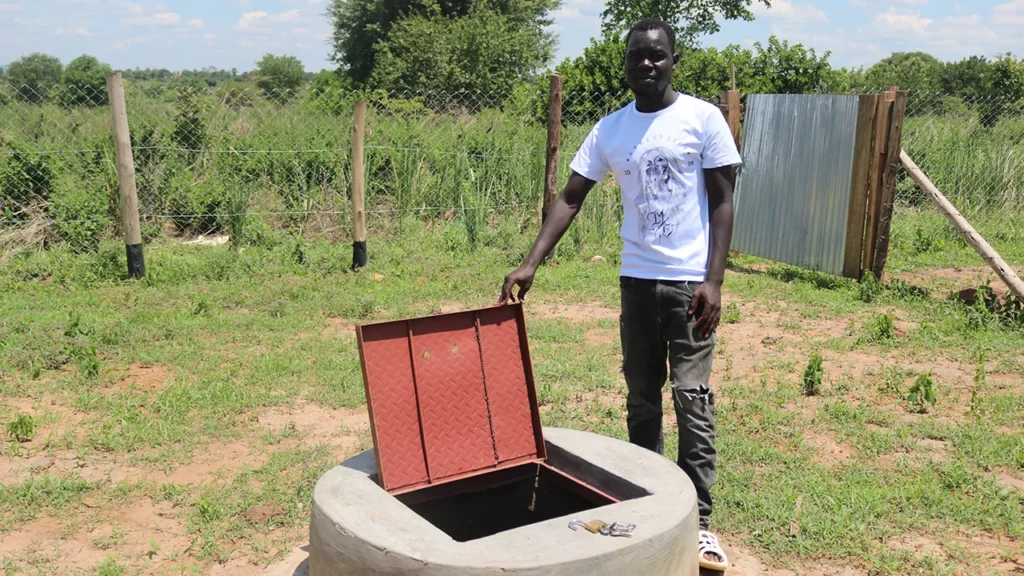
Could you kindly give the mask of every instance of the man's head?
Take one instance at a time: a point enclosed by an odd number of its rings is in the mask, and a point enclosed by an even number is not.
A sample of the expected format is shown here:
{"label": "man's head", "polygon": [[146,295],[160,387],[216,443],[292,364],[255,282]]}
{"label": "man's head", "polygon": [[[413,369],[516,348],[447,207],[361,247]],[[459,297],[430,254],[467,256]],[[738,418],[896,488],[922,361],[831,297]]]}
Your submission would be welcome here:
{"label": "man's head", "polygon": [[626,54],[625,67],[627,84],[637,95],[656,96],[665,92],[671,84],[672,73],[678,61],[678,55],[675,50],[675,34],[669,25],[659,19],[644,19],[632,27],[626,37]]}

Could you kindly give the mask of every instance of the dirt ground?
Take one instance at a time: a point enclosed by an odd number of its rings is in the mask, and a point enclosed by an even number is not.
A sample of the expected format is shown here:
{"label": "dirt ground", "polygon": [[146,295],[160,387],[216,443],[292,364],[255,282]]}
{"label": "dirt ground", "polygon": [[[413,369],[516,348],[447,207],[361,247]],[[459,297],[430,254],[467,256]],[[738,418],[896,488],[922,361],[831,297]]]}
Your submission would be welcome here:
{"label": "dirt ground", "polygon": [[[62,517],[42,516],[0,537],[0,558],[30,559],[29,564],[49,567],[60,573],[93,569],[112,553],[144,560],[132,566],[141,574],[199,573],[213,575],[305,575],[306,528],[272,530],[261,542],[269,557],[285,554],[283,561],[257,567],[242,551],[219,563],[192,563],[187,522],[170,504],[145,498],[112,508],[107,503],[85,500],[87,510]],[[366,409],[331,409],[305,402],[285,409],[271,408],[252,415],[248,436],[213,443],[180,465],[159,468],[130,458],[98,452],[51,451],[45,456],[0,456],[0,484],[18,484],[42,471],[58,471],[90,481],[131,481],[194,487],[229,482],[244,470],[264,465],[273,452],[288,450],[300,442],[327,445],[334,460],[343,460],[369,445],[369,424]],[[723,324],[718,335],[723,358],[716,359],[713,383],[739,374],[742,380],[756,386],[761,375],[794,377],[803,366],[794,364],[794,351],[802,348],[808,340],[820,340],[859,329],[858,319],[843,317],[804,318],[784,303],[738,300],[739,323]],[[948,387],[944,417],[956,420],[968,412],[974,367],[939,356],[928,358],[906,356],[898,347],[882,356],[855,351],[822,350],[831,373],[865,381],[879,380],[882,366],[898,364],[908,369],[928,369]],[[742,545],[740,535],[721,534],[732,564],[729,576],[865,576],[869,573],[855,566],[810,561],[805,565],[786,568],[772,567]],[[617,320],[619,311],[597,304],[567,304],[539,303],[527,308],[531,317],[586,324],[585,339],[589,346],[613,348],[618,342],[617,330],[593,325]],[[86,416],[49,397],[9,400],[18,410],[39,415],[47,423],[33,441],[22,446],[26,454],[39,453],[49,438],[86,433],[76,425]],[[1024,546],[1019,542],[955,534],[951,539],[965,542],[988,559],[986,569],[1008,574],[1024,572]],[[159,391],[176,379],[175,371],[167,366],[132,364],[113,388],[99,392],[107,395],[126,390]],[[823,427],[807,433],[805,438],[816,450],[815,460],[833,468],[859,456],[857,448]],[[909,535],[890,545],[921,556],[943,555],[950,541],[930,535]],[[945,459],[947,448],[945,441],[924,439],[913,454],[886,455],[877,463],[884,467],[898,466],[902,457]],[[909,421],[920,418],[899,408],[900,399],[866,395],[861,389],[854,388],[842,393],[852,405],[867,402],[886,404]],[[265,523],[283,511],[264,506],[247,509],[244,516],[256,524]],[[352,322],[333,318],[321,335],[325,337],[350,337]],[[1007,389],[1024,389],[1020,373],[992,374],[990,378]],[[999,478],[1008,488],[1024,491],[1024,479],[1018,471],[999,471]],[[272,447],[263,448],[256,440],[266,433],[281,435],[297,433]],[[910,331],[916,326],[897,309],[892,309],[897,332]],[[816,409],[816,398],[793,409],[810,420]],[[624,404],[622,396],[602,392],[605,403]],[[614,370],[618,355],[609,354],[609,369]],[[443,311],[455,311],[458,305],[446,304]]]}

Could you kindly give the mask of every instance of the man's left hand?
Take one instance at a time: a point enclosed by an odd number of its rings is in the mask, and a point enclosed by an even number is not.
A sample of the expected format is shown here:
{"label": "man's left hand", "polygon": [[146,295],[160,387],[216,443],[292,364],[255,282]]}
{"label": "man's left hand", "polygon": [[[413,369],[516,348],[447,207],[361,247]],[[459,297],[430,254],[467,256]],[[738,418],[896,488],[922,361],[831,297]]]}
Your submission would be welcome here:
{"label": "man's left hand", "polygon": [[700,309],[701,314],[694,326],[694,334],[702,338],[708,338],[718,327],[721,316],[721,288],[719,284],[705,282],[697,288],[692,297],[689,314],[693,315]]}

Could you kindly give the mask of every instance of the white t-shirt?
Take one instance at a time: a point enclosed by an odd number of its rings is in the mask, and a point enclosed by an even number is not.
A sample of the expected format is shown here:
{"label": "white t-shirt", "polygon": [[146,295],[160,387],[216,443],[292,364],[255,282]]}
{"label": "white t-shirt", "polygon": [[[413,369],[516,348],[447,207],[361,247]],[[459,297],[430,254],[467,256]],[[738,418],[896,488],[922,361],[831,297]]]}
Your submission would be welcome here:
{"label": "white t-shirt", "polygon": [[702,282],[706,276],[710,247],[710,229],[708,199],[703,169],[740,165],[741,159],[724,116],[715,105],[681,93],[671,106],[657,112],[645,113],[636,110],[635,101],[600,120],[589,133],[570,165],[573,170],[588,179],[600,182],[609,171],[613,172],[621,188],[624,213],[621,235],[624,243],[620,273],[624,276],[646,279]]}

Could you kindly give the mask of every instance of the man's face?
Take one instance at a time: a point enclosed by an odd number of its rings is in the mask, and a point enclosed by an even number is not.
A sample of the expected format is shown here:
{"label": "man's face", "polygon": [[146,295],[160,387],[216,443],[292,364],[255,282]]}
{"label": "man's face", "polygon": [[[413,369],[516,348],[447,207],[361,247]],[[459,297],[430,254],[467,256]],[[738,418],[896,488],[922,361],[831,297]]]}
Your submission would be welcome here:
{"label": "man's face", "polygon": [[646,96],[656,96],[665,92],[671,84],[672,73],[677,63],[677,57],[673,52],[667,34],[661,30],[650,30],[631,34],[627,48],[625,67],[627,84],[636,94]]}

